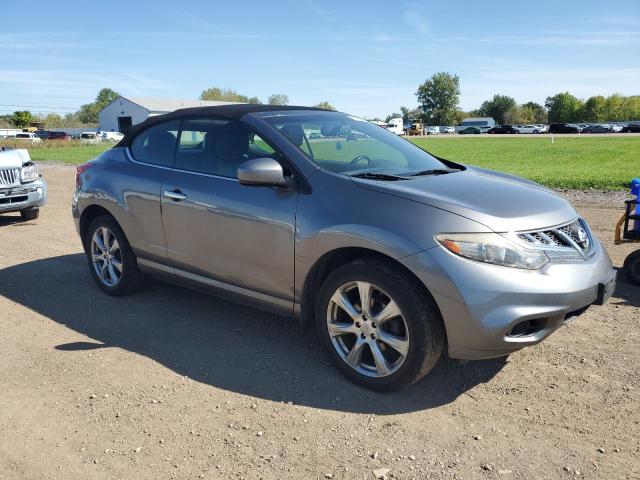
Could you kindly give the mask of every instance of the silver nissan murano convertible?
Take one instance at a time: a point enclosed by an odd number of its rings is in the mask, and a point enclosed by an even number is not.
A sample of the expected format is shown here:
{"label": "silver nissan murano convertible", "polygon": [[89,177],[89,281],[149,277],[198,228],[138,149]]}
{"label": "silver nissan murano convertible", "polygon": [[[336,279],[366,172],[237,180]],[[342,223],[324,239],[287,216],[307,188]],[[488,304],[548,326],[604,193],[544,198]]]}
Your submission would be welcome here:
{"label": "silver nissan murano convertible", "polygon": [[347,114],[311,108],[255,105],[225,105],[184,109],[151,118],[133,127],[116,146],[78,168],[72,211],[92,275],[100,288],[114,297],[138,291],[147,275],[228,297],[314,325],[338,369],[355,383],[380,391],[398,390],[419,380],[433,368],[446,347],[450,358],[479,359],[503,356],[538,343],[591,306],[604,304],[615,289],[615,272],[606,251],[571,205],[551,190],[527,180],[438,158],[381,127]]}

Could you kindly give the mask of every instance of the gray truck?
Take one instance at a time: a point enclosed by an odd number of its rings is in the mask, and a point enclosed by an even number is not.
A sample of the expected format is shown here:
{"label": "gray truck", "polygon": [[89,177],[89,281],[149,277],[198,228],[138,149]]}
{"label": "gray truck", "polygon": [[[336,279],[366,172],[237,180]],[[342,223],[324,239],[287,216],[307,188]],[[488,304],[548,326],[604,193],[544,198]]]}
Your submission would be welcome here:
{"label": "gray truck", "polygon": [[19,212],[23,220],[33,220],[39,216],[39,207],[44,205],[47,200],[47,186],[36,165],[31,159],[26,149],[10,149],[6,147],[0,147],[0,213]]}

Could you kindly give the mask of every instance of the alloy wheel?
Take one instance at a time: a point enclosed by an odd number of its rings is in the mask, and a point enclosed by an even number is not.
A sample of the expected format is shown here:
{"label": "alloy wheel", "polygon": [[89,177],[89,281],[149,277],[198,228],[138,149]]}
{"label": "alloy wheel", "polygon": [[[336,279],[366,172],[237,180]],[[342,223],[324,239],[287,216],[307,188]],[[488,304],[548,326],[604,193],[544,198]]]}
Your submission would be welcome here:
{"label": "alloy wheel", "polygon": [[97,276],[102,283],[109,287],[116,287],[122,278],[122,253],[118,242],[112,231],[105,227],[99,227],[94,232],[91,242],[91,258],[94,270]]}
{"label": "alloy wheel", "polygon": [[396,372],[403,365],[409,350],[409,333],[406,321],[397,303],[390,295],[377,285],[362,281],[353,281],[341,285],[330,298],[327,310],[327,328],[333,346],[342,359],[352,368],[358,372],[369,377],[386,377]]}

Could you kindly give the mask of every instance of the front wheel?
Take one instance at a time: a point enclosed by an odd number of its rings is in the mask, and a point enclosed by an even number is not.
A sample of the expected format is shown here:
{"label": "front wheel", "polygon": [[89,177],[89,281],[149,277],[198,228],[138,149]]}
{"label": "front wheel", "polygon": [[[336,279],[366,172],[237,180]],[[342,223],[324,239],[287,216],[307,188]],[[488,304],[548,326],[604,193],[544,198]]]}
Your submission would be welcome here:
{"label": "front wheel", "polygon": [[625,260],[623,268],[626,276],[630,281],[637,285],[640,285],[640,250],[631,253]]}
{"label": "front wheel", "polygon": [[436,364],[443,350],[445,339],[444,328],[439,311],[432,298],[409,273],[389,262],[373,258],[352,261],[340,267],[330,274],[321,287],[316,308],[316,321],[319,334],[337,368],[353,382],[370,389],[380,391],[394,391],[407,387],[424,377]]}
{"label": "front wheel", "polygon": [[39,216],[39,208],[29,208],[31,209],[21,210],[20,213],[22,220],[28,221],[37,219]]}

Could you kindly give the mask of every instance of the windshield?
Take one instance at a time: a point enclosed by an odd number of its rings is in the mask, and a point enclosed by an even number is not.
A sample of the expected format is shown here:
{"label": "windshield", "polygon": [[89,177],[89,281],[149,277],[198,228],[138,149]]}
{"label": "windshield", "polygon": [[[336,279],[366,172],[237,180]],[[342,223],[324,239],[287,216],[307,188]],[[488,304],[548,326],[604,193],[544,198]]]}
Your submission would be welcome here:
{"label": "windshield", "polygon": [[359,118],[336,112],[289,113],[280,112],[262,117],[297,146],[315,163],[328,171],[350,175],[364,173],[381,173],[402,176],[424,171],[450,168],[423,150],[385,129]]}

